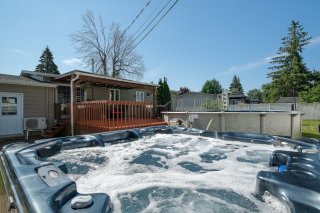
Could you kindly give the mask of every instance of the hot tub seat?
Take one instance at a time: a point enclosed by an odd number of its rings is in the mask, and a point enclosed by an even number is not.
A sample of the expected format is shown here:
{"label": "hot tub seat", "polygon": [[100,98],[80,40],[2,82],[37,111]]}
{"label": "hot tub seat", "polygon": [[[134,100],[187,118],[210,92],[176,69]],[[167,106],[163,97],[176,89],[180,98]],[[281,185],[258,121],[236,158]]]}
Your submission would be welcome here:
{"label": "hot tub seat", "polygon": [[268,166],[281,168],[276,171],[260,171],[256,178],[256,193],[262,197],[266,191],[287,203],[292,212],[320,212],[320,158],[319,154],[314,154],[279,150],[277,150],[272,153]]}
{"label": "hot tub seat", "polygon": [[[5,174],[9,181],[11,189],[6,191],[10,194],[6,195],[12,198],[14,203],[12,203],[11,208],[15,208],[20,212],[62,212],[75,212],[71,207],[70,203],[73,198],[80,195],[77,191],[76,183],[65,174],[65,166],[61,163],[52,163],[42,162],[37,159],[39,157],[35,149],[36,146],[31,146],[28,144],[19,144],[19,146],[12,144],[3,148],[3,152],[1,154],[1,161],[4,169],[0,172]],[[93,203],[85,208],[79,209],[76,212],[87,212],[91,213],[100,212],[110,212],[112,206],[108,195],[101,193],[90,194]]]}

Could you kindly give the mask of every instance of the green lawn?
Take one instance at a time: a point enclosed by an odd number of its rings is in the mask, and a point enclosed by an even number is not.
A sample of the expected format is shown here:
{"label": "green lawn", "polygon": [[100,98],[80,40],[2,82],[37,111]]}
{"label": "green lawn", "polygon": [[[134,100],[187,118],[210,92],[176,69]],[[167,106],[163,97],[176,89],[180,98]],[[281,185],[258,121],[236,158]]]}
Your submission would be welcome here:
{"label": "green lawn", "polygon": [[315,138],[320,138],[320,133],[318,131],[318,127],[320,124],[320,120],[302,120],[302,137]]}

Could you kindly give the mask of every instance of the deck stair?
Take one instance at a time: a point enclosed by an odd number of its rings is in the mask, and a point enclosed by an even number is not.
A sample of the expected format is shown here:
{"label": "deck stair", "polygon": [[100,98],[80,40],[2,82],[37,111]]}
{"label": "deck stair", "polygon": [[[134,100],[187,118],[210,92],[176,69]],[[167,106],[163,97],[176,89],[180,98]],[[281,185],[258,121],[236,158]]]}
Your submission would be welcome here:
{"label": "deck stair", "polygon": [[53,126],[45,130],[44,133],[43,137],[46,138],[52,138],[56,136],[64,129],[66,125],[66,121],[62,120],[59,121]]}

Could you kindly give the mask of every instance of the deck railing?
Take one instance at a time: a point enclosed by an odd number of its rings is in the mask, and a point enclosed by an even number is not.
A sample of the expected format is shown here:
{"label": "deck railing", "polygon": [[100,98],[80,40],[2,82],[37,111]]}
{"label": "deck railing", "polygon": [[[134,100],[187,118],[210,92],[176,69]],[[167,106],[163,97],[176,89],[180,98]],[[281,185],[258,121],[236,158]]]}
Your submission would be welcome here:
{"label": "deck railing", "polygon": [[74,127],[76,134],[84,134],[96,132],[108,131],[122,129],[141,127],[148,126],[157,122],[159,122],[159,119],[155,119],[153,115],[153,105],[147,102],[121,101],[116,101],[104,100],[102,101],[94,101],[75,103],[74,106]]}

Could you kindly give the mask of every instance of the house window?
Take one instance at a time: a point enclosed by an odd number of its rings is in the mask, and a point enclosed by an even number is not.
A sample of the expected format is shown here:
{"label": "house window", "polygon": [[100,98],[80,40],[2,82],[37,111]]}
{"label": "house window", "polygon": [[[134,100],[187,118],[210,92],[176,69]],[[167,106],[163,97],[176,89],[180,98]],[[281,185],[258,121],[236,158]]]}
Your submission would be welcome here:
{"label": "house window", "polygon": [[2,115],[17,115],[17,97],[2,97]]}
{"label": "house window", "polygon": [[84,89],[78,88],[76,88],[76,102],[81,102],[85,101],[85,94]]}
{"label": "house window", "polygon": [[117,101],[121,100],[120,99],[120,90],[118,89],[110,89],[110,97],[109,95],[110,100]]}
{"label": "house window", "polygon": [[136,91],[136,101],[144,101],[144,92],[138,91]]}

